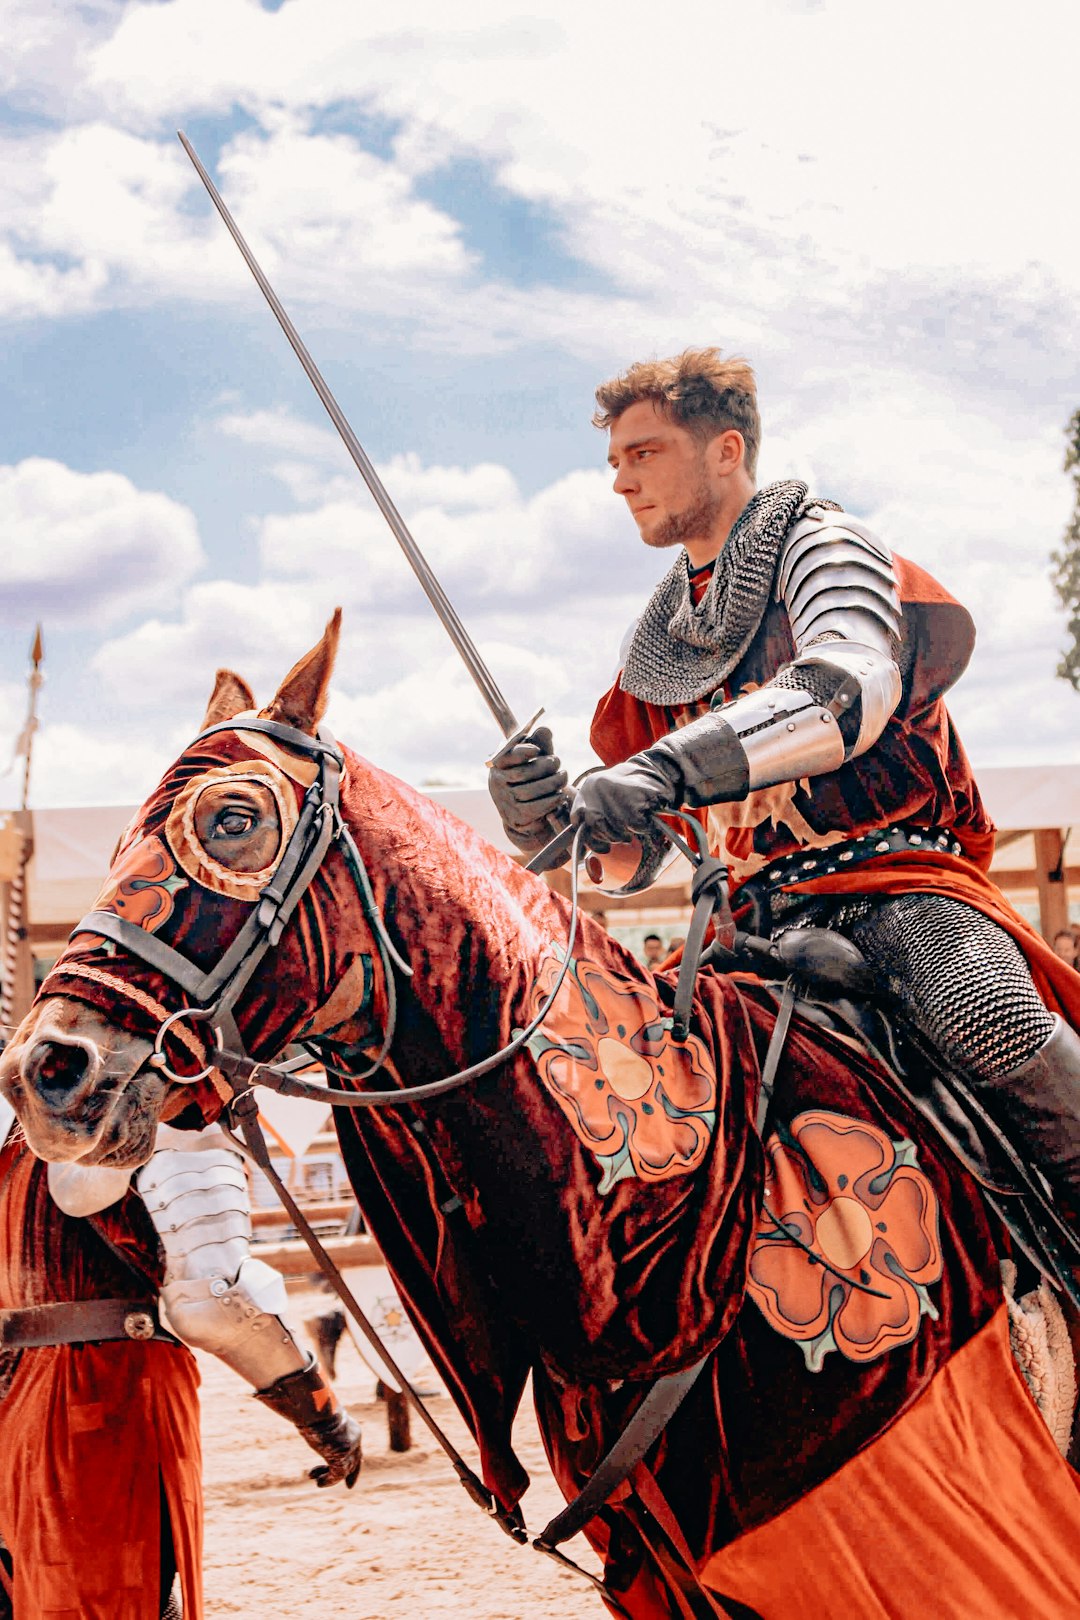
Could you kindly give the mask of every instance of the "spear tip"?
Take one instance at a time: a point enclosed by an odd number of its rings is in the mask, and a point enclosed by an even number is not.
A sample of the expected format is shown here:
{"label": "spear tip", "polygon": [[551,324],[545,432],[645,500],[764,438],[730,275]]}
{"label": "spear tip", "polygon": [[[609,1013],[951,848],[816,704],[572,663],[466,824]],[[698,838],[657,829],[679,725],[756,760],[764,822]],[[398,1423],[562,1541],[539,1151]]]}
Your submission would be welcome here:
{"label": "spear tip", "polygon": [[43,657],[43,643],[42,628],[39,622],[35,628],[35,632],[31,650],[31,659],[35,669],[41,664]]}

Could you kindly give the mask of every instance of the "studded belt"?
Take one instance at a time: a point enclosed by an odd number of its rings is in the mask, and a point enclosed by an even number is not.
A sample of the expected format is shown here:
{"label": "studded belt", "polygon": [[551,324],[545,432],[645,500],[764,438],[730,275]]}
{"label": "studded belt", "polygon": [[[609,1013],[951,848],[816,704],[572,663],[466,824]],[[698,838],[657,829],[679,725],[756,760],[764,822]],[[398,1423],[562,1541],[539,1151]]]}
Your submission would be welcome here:
{"label": "studded belt", "polygon": [[155,1302],[142,1300],[91,1299],[0,1310],[0,1348],[8,1349],[128,1340],[161,1340],[178,1343],[159,1323]]}
{"label": "studded belt", "polygon": [[813,852],[802,850],[772,861],[739,886],[731,898],[732,906],[739,906],[763,900],[771,891],[841,872],[883,854],[902,852],[946,854],[956,857],[963,855],[963,849],[952,830],[899,825],[873,831]]}

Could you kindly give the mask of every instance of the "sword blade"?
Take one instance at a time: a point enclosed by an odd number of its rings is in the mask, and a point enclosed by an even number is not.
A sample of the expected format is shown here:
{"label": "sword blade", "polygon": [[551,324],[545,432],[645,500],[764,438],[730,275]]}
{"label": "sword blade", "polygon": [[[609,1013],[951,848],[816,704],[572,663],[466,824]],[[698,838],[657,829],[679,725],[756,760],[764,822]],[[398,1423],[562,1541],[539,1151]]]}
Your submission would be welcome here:
{"label": "sword blade", "polygon": [[177,131],[179,140],[271,309],[435,611],[451,639],[505,738],[513,738],[520,728],[514,714],[427,561],[410,532],[318,368],[244,238],[210,176],[183,131]]}

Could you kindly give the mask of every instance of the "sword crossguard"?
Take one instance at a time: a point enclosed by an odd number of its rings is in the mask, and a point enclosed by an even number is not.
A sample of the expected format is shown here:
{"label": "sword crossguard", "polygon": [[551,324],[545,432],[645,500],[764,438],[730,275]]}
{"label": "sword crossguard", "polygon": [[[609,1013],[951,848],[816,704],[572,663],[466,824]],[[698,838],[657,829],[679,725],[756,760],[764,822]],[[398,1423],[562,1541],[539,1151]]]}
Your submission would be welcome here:
{"label": "sword crossguard", "polygon": [[507,736],[496,752],[485,762],[486,768],[490,769],[499,765],[503,760],[508,752],[528,737],[539,720],[545,714],[545,710],[542,706],[530,719]]}

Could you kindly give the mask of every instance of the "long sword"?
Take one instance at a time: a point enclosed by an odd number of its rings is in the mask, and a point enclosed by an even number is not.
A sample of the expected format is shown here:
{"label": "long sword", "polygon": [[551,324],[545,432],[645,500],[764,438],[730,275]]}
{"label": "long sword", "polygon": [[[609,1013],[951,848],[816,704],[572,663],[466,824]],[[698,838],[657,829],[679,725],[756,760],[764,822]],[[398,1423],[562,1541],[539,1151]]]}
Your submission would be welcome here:
{"label": "long sword", "polygon": [[435,611],[454,644],[506,740],[498,755],[530,733],[543,710],[521,727],[507,701],[389,495],[326,382],[262,270],[209,175],[185,134],[178,130],[178,138],[314,388]]}

